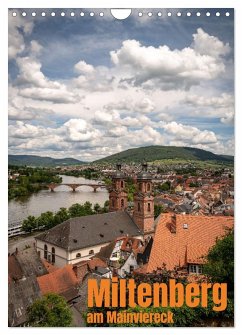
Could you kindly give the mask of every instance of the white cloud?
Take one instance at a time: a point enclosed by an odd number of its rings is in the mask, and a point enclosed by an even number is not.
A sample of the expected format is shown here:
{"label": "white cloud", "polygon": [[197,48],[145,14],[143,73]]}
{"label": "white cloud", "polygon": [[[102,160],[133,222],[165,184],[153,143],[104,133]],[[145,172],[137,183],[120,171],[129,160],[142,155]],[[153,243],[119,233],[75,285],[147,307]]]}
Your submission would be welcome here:
{"label": "white cloud", "polygon": [[49,109],[40,108],[36,108],[31,106],[26,106],[25,108],[15,107],[17,106],[9,102],[8,116],[10,121],[11,120],[31,120],[29,121],[36,120],[41,120],[50,123],[50,120],[48,120],[49,116],[54,114],[54,111]]}
{"label": "white cloud", "polygon": [[43,136],[47,134],[48,132],[48,130],[42,127],[24,123],[23,121],[17,121],[15,125],[9,125],[9,135],[15,138],[19,138],[26,139]]}
{"label": "white cloud", "polygon": [[32,40],[30,43],[30,52],[31,54],[36,56],[40,54],[42,52],[43,48],[43,46],[39,44],[39,42],[35,40]]}
{"label": "white cloud", "polygon": [[191,113],[194,115],[201,115],[204,117],[215,117],[220,118],[220,121],[225,124],[232,125],[234,121],[234,99],[232,95],[223,93],[219,96],[214,96],[210,97],[194,95],[188,95],[184,98],[183,103],[186,106],[191,106],[197,109],[192,109]]}
{"label": "white cloud", "polygon": [[188,93],[184,99],[184,103],[188,105],[191,105],[197,107],[203,107],[222,108],[227,108],[233,106],[234,102],[234,99],[232,95],[225,93],[223,93],[219,96],[214,96],[210,97],[199,95],[189,94]]}
{"label": "white cloud", "polygon": [[163,129],[169,134],[173,135],[174,137],[173,141],[182,141],[187,143],[188,144],[204,144],[215,143],[217,142],[217,138],[214,132],[206,130],[202,131],[195,127],[183,125],[173,121],[164,125],[163,124]]}
{"label": "white cloud", "polygon": [[112,127],[108,129],[105,135],[109,137],[119,137],[126,136],[128,133],[127,128],[123,126],[115,126],[117,127]]}
{"label": "white cloud", "polygon": [[[25,49],[25,45],[24,36],[26,35],[30,35],[33,29],[34,25],[32,21],[27,18],[23,18],[17,10],[17,16],[15,17],[12,16],[12,11],[9,11],[9,20],[8,41],[8,49],[9,59],[13,59],[18,55],[22,53]],[[22,32],[19,31],[21,30]]]}
{"label": "white cloud", "polygon": [[230,48],[228,43],[225,44],[216,37],[215,36],[211,36],[205,32],[200,28],[198,28],[196,34],[193,34],[193,37],[194,41],[192,45],[195,51],[201,55],[209,55],[216,58],[227,54],[230,52]]}
{"label": "white cloud", "polygon": [[[150,46],[142,46],[140,42],[135,40],[127,40],[123,42],[122,47],[118,50],[110,52],[112,62],[118,68],[123,70],[123,74],[122,81],[126,81],[136,86],[143,86],[147,88],[153,88],[157,85],[165,90],[181,88],[188,89],[193,85],[197,85],[203,80],[210,80],[214,79],[226,69],[220,57],[228,53],[229,47],[216,38],[208,35],[200,28],[193,37],[196,39],[192,46],[179,50],[178,49],[172,50],[166,45],[162,45],[157,48]],[[216,52],[206,51],[199,54],[199,42],[204,44],[205,36],[207,44],[214,40],[216,48]]]}
{"label": "white cloud", "polygon": [[111,123],[118,122],[119,122],[120,118],[120,116],[118,112],[114,110],[112,111],[107,112],[105,111],[96,111],[94,114],[93,122],[96,124],[101,124],[106,125],[108,123],[113,122]]}
{"label": "white cloud", "polygon": [[228,110],[224,113],[226,114],[221,118],[221,122],[228,125],[233,125],[234,123],[234,111],[232,110]]}
{"label": "white cloud", "polygon": [[17,63],[19,68],[19,73],[16,80],[15,85],[19,87],[19,95],[28,98],[35,100],[42,100],[49,101],[55,103],[74,103],[79,101],[80,97],[76,94],[68,90],[65,85],[56,81],[49,80],[41,71],[41,63],[37,60],[31,57],[23,57],[17,59]]}
{"label": "white cloud", "polygon": [[100,135],[99,131],[91,127],[85,120],[81,119],[71,119],[65,123],[64,124],[61,128],[60,130],[65,133],[65,135],[66,139],[71,141],[78,142],[85,142],[90,141],[96,138]]}
{"label": "white cloud", "polygon": [[89,64],[88,64],[84,61],[80,61],[76,64],[75,64],[74,68],[76,71],[76,72],[84,74],[89,74],[94,72],[95,71],[93,66]]}
{"label": "white cloud", "polygon": [[64,103],[62,104],[69,103],[74,103],[79,101],[80,99],[77,95],[68,91],[67,91],[66,87],[61,85],[59,89],[47,88],[34,88],[36,87],[30,88],[24,88],[19,90],[19,94],[23,97],[35,100],[43,100],[48,101],[54,103]]}

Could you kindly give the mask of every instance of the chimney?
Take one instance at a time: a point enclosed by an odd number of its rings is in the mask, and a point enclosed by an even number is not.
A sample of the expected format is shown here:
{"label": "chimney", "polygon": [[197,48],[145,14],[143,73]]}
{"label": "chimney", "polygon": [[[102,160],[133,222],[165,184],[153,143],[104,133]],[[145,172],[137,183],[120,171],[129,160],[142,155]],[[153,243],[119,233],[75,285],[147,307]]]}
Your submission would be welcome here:
{"label": "chimney", "polygon": [[171,217],[171,221],[170,228],[171,233],[176,233],[176,215],[172,215]]}

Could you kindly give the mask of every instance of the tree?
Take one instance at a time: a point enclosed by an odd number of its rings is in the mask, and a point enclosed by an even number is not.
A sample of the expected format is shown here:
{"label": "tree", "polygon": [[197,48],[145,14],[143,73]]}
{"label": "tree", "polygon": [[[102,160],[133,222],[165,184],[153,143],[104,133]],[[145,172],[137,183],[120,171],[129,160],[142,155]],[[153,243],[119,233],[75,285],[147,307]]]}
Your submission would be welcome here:
{"label": "tree", "polygon": [[171,185],[169,181],[168,181],[164,183],[163,184],[158,186],[158,189],[162,191],[166,191],[170,190],[170,187]]}
{"label": "tree", "polygon": [[53,227],[55,224],[54,220],[54,216],[53,212],[49,211],[42,213],[37,219],[37,227],[39,228],[43,227],[48,229]]}
{"label": "tree", "polygon": [[228,293],[233,297],[234,287],[234,233],[233,228],[226,233],[224,237],[217,240],[215,245],[210,249],[208,254],[206,257],[206,263],[203,268],[203,272],[209,276],[212,282],[227,283],[228,287]]}
{"label": "tree", "polygon": [[92,215],[93,213],[92,207],[92,203],[88,201],[86,201],[83,206],[84,208],[84,215]]}
{"label": "tree", "polygon": [[55,214],[54,219],[55,224],[58,224],[63,222],[69,219],[69,214],[67,209],[62,207],[61,207],[57,213]]}
{"label": "tree", "polygon": [[154,217],[157,218],[160,214],[165,212],[164,207],[161,205],[159,205],[155,204],[154,207]]}
{"label": "tree", "polygon": [[34,230],[37,226],[37,222],[35,217],[33,216],[28,216],[27,219],[24,220],[22,224],[22,229],[23,231],[31,233],[33,229]]}
{"label": "tree", "polygon": [[56,294],[52,293],[48,293],[39,299],[34,302],[28,309],[28,321],[30,326],[35,327],[67,327],[71,325],[72,319],[72,314],[70,308],[64,298]]}
{"label": "tree", "polygon": [[101,211],[101,207],[97,202],[94,206],[94,210],[97,214],[98,213]]}
{"label": "tree", "polygon": [[80,204],[76,203],[77,204],[73,204],[71,207],[70,206],[68,210],[71,218],[77,217],[79,216],[83,216],[83,208]]}

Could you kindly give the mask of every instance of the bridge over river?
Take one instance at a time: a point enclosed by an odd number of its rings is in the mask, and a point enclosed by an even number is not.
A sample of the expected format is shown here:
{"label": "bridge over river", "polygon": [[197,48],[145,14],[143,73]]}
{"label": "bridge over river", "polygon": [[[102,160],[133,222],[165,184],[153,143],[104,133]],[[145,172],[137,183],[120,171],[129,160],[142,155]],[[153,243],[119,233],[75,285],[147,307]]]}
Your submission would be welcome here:
{"label": "bridge over river", "polygon": [[52,184],[48,184],[47,186],[51,192],[54,192],[55,188],[59,187],[60,186],[67,186],[71,188],[74,193],[78,187],[85,186],[89,186],[94,189],[92,190],[95,192],[97,192],[97,189],[100,188],[106,188],[106,185],[104,184],[98,184],[80,183],[60,183],[62,184],[54,183],[50,183]]}

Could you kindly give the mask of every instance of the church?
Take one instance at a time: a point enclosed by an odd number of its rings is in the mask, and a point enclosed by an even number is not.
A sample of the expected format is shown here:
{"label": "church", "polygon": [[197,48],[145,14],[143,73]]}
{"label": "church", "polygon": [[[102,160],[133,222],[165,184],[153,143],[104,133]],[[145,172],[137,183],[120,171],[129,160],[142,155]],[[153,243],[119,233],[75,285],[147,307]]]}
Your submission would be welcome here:
{"label": "church", "polygon": [[136,190],[134,197],[134,209],[132,215],[128,210],[128,195],[126,191],[125,175],[122,173],[121,164],[117,164],[117,168],[116,172],[112,177],[112,186],[109,195],[109,213],[99,214],[80,217],[72,218],[35,237],[36,241],[36,248],[40,257],[45,259],[58,267],[62,267],[68,264],[74,264],[83,260],[88,260],[100,251],[100,249],[119,237],[126,236],[130,236],[144,240],[153,235],[154,231],[154,199],[152,193],[152,178],[147,169],[147,163],[142,164],[142,171],[137,175]]}

